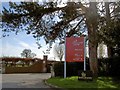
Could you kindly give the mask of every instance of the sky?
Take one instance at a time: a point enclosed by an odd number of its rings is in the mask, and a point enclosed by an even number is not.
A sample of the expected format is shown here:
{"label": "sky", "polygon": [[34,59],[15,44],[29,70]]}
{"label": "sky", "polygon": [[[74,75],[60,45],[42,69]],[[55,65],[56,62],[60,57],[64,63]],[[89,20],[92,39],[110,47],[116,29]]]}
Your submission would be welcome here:
{"label": "sky", "polygon": [[[48,45],[47,46],[44,40],[45,39],[41,39],[40,41],[40,44],[42,44],[42,46],[39,50],[38,47],[38,45],[36,43],[35,37],[34,39],[32,35],[27,35],[24,31],[19,33],[18,34],[17,36],[15,33],[16,32],[9,33],[9,36],[2,38],[0,38],[0,44],[1,42],[0,47],[0,57],[3,56],[19,57],[21,57],[21,54],[24,49],[32,49],[30,50],[38,56],[35,57],[39,58],[43,58],[43,55],[48,55],[49,60],[50,59],[54,59],[54,57],[55,57],[53,53],[53,49],[50,50],[50,54],[44,54],[43,51],[46,52]],[[4,2],[3,4],[2,2],[2,7],[6,7],[7,8],[9,7],[8,2]],[[2,31],[0,29],[0,36],[2,35]],[[54,47],[54,44],[53,45]]]}
{"label": "sky", "polygon": [[[24,49],[32,49],[30,50],[38,56],[35,57],[39,58],[43,58],[43,55],[45,55],[43,52],[43,51],[46,52],[48,45],[46,45],[44,39],[42,39],[40,40],[40,44],[42,44],[42,48],[38,49],[38,47],[36,43],[36,41],[33,37],[32,35],[28,35],[24,32],[17,33],[19,34],[17,35],[13,32],[11,33],[10,34],[8,37],[1,38],[1,36],[0,39],[0,44],[1,42],[0,47],[0,57],[3,56],[8,56],[17,57],[21,57],[21,54]],[[52,48],[50,51],[50,54],[47,54],[49,59],[54,59],[54,56],[56,60],[60,60],[56,57],[55,56]],[[3,2],[1,7],[0,5],[0,9],[2,9],[2,7],[6,7],[7,8],[9,7],[8,2],[4,2],[4,4]],[[2,35],[2,31],[0,30],[0,37],[1,35]],[[88,51],[88,50],[86,51],[87,53]],[[88,52],[87,54],[88,57]],[[53,45],[54,47],[54,44]]]}

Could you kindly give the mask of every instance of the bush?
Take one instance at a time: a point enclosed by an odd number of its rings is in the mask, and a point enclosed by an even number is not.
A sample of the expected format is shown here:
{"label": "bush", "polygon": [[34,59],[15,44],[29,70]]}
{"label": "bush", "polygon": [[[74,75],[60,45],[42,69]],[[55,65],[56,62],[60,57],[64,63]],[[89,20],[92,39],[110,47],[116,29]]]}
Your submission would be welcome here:
{"label": "bush", "polygon": [[54,66],[55,77],[56,76],[58,76],[63,77],[64,75],[64,63],[62,62],[58,62],[60,63],[56,63]]}
{"label": "bush", "polygon": [[[72,76],[78,76],[78,71],[83,70],[84,70],[84,62],[67,62],[66,65],[66,76],[69,76],[67,77]],[[54,66],[55,76],[59,76],[62,77],[64,76],[64,62],[58,62],[60,63],[56,63]],[[87,62],[86,66],[88,71],[89,69],[89,67],[88,58],[86,62]]]}
{"label": "bush", "polygon": [[[104,58],[98,59],[98,67],[99,71],[98,75],[101,76],[107,76],[120,78],[120,57],[114,57],[110,58]],[[66,68],[67,74],[66,72],[67,76],[78,76],[78,71],[83,70],[84,64],[83,62],[72,62],[70,63],[71,62],[67,63]],[[63,77],[64,75],[64,62],[58,62],[60,63],[56,63],[54,66],[55,76],[58,76]],[[87,58],[86,60],[87,64],[86,62],[87,70],[90,70],[89,65],[89,59]]]}
{"label": "bush", "polygon": [[98,68],[99,72],[98,75],[101,76],[108,76],[109,74],[110,62],[112,59],[110,58],[100,58],[102,59],[98,59]]}
{"label": "bush", "polygon": [[98,59],[99,71],[99,76],[107,76],[116,77],[120,77],[120,57],[113,57],[111,58],[106,58]]}
{"label": "bush", "polygon": [[110,63],[111,67],[110,65],[109,71],[110,75],[114,77],[120,77],[120,57],[113,57],[113,58]]}

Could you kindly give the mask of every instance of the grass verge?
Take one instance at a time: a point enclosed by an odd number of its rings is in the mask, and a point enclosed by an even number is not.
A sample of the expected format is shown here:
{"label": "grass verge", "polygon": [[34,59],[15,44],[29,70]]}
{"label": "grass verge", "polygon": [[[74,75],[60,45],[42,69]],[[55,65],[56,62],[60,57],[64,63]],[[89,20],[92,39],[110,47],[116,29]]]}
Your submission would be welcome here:
{"label": "grass verge", "polygon": [[64,78],[57,77],[51,78],[47,80],[47,83],[49,83],[56,86],[63,88],[119,88],[120,90],[120,84],[113,82],[111,77],[98,77],[98,79],[96,80],[86,82],[88,81],[78,81],[78,77],[76,76],[71,76],[73,77],[68,77],[64,79]]}

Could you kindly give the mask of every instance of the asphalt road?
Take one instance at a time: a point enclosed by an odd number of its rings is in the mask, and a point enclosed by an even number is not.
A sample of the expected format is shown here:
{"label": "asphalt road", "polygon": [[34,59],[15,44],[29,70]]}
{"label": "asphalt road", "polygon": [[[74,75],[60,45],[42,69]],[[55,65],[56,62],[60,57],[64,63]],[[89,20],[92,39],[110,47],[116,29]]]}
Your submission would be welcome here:
{"label": "asphalt road", "polygon": [[51,74],[49,73],[42,73],[38,74],[32,73],[28,73],[30,74],[2,74],[2,88],[51,88],[49,86],[45,85],[46,84],[42,81],[45,79],[47,79],[51,77]]}

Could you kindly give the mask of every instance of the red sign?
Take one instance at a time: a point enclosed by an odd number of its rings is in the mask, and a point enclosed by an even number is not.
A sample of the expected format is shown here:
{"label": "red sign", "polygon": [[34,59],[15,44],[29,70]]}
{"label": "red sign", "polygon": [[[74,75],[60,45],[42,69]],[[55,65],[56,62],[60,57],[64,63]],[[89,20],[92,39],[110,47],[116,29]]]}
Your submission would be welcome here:
{"label": "red sign", "polygon": [[66,61],[69,62],[84,62],[84,37],[66,37]]}

